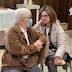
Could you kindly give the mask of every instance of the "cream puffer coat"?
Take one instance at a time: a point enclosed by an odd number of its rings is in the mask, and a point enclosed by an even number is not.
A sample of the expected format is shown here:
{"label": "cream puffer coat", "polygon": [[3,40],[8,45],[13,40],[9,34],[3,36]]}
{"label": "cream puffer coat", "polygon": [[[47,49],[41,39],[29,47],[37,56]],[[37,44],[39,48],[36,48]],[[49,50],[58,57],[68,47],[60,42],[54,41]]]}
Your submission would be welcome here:
{"label": "cream puffer coat", "polygon": [[[51,40],[53,44],[57,47],[57,52],[56,50],[55,56],[58,56],[62,58],[66,50],[66,47],[69,47],[65,44],[67,43],[66,36],[66,35],[62,27],[61,26],[59,21],[57,19],[56,23],[53,23],[52,25],[51,36]],[[39,25],[35,24],[33,28],[38,31],[40,31],[44,33],[45,33],[45,27],[43,27]]]}

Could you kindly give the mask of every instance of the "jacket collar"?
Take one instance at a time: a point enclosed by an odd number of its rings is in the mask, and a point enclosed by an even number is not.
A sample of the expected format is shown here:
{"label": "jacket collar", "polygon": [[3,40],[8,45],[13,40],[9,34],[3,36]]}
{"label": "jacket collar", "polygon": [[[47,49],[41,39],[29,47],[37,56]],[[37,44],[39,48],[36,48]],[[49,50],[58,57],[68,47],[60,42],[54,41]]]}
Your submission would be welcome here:
{"label": "jacket collar", "polygon": [[20,27],[19,24],[14,24],[17,26],[15,26],[18,31],[20,34],[22,38],[26,39],[24,33],[22,32]]}

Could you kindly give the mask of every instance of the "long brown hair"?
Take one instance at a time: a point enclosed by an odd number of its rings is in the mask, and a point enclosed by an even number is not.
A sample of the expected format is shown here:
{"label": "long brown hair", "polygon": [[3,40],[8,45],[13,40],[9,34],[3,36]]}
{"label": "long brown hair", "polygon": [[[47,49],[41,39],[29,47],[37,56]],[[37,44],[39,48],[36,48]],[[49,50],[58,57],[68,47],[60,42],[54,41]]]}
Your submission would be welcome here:
{"label": "long brown hair", "polygon": [[56,12],[54,10],[51,6],[47,5],[45,6],[44,6],[40,9],[39,14],[40,12],[40,16],[42,12],[45,11],[47,12],[50,17],[50,21],[52,25],[53,22],[56,22],[57,16]]}

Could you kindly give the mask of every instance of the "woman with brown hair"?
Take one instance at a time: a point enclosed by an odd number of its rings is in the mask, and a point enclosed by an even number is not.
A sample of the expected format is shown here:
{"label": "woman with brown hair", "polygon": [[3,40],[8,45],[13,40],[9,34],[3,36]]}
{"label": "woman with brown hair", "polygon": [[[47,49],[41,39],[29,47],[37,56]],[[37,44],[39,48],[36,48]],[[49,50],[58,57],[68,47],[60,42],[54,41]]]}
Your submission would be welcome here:
{"label": "woman with brown hair", "polygon": [[40,10],[40,20],[36,25],[35,23],[34,27],[37,31],[41,31],[43,33],[47,36],[47,40],[48,38],[50,43],[49,49],[48,52],[49,50],[48,56],[46,60],[46,65],[48,66],[49,72],[57,72],[57,65],[60,65],[67,66],[65,62],[62,58],[66,59],[66,57],[63,57],[65,52],[66,44],[66,35],[63,29],[60,25],[60,22],[57,17],[56,13],[52,7],[47,5],[45,6],[43,6]]}

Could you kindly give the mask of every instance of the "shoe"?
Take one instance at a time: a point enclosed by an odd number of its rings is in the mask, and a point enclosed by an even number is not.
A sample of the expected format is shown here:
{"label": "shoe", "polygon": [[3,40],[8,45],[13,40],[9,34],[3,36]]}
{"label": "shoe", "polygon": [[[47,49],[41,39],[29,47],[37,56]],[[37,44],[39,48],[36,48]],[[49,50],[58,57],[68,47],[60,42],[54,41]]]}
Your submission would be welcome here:
{"label": "shoe", "polygon": [[63,65],[62,66],[65,71],[66,70],[68,66],[66,63]]}

